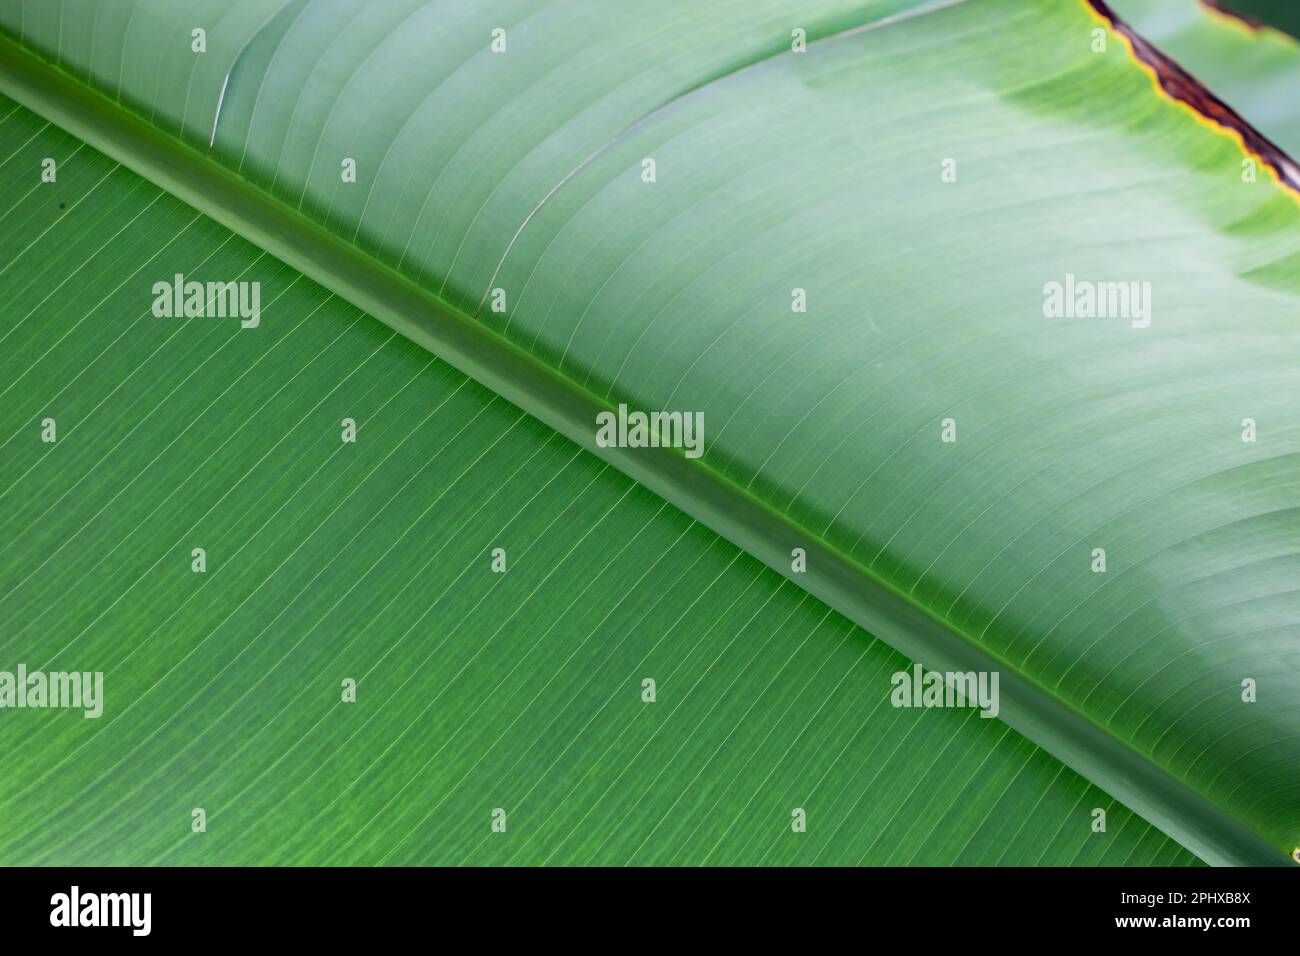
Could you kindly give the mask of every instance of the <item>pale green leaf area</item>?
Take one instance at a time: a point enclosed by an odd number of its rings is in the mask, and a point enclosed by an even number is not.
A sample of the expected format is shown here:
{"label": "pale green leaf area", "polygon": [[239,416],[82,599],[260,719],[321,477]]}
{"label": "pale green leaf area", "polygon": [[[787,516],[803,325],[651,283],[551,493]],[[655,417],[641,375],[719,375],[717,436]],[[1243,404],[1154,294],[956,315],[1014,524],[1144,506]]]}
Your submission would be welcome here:
{"label": "pale green leaf area", "polygon": [[1175,59],[1292,156],[1300,155],[1300,39],[1274,29],[1254,29],[1205,5],[1198,0],[1115,0],[1112,8],[1142,34]]}
{"label": "pale green leaf area", "polygon": [[[815,57],[773,59],[648,124],[592,163],[532,219],[495,281],[516,296],[502,329],[605,396],[644,408],[704,409],[713,427],[707,461],[985,649],[1286,849],[1300,837],[1300,372],[1300,206],[1266,177],[1242,183],[1239,145],[1161,98],[1118,40],[1100,57],[1083,40],[1091,21],[1076,4],[972,3],[827,46]],[[1143,318],[1045,319],[1043,285],[1072,275],[1084,280],[1149,283],[1151,314]],[[639,156],[656,156],[660,181],[648,188],[635,174]],[[791,288],[807,290],[809,314],[791,315]],[[1246,677],[1268,689],[1254,704],[1240,698]],[[957,157],[957,183],[940,182],[940,162]],[[1092,573],[1094,548],[1107,551],[1106,573]],[[1268,437],[1243,443],[1247,417]],[[957,442],[941,441],[943,419],[954,420]]]}
{"label": "pale green leaf area", "polygon": [[[67,710],[0,710],[0,863],[13,864],[659,863],[1164,865],[1196,862],[1184,849],[1003,725],[967,710],[905,710],[889,706],[890,678],[907,660],[618,472],[304,277],[7,99],[0,102],[0,180],[6,184],[0,245],[3,300],[0,489],[0,668],[103,670],[106,706],[97,720]],[[263,313],[258,329],[241,329],[237,319],[154,317],[150,286],[177,273],[261,281]],[[507,573],[491,573],[491,548],[507,549]],[[38,182],[43,157],[57,160],[57,182]],[[341,702],[343,678],[358,680],[356,703]],[[342,418],[357,421],[356,444],[341,442]],[[190,832],[193,808],[206,810],[207,833]],[[56,419],[56,443],[39,441],[44,418]],[[807,811],[807,832],[790,831],[794,807]],[[490,831],[492,809],[506,810],[507,832]],[[206,572],[192,572],[192,547],[206,549]],[[1091,832],[1096,807],[1107,811],[1107,833]],[[656,702],[642,702],[643,678],[656,679]]]}
{"label": "pale green leaf area", "polygon": [[[1300,203],[1267,173],[1243,182],[1239,140],[1169,99],[1084,0],[979,0],[896,3],[321,3],[18,3],[3,8],[6,50],[5,89],[452,363],[579,444],[593,449],[595,413],[616,404],[704,413],[706,453],[697,460],[659,449],[600,449],[602,458],[770,566],[878,637],[929,668],[1001,672],[1003,720],[1212,863],[1281,863],[1300,842],[1300,364]],[[1099,292],[1106,315],[1057,310],[1065,287]],[[807,573],[789,572],[793,546],[807,547]],[[565,506],[591,513],[578,491],[566,487]],[[706,654],[719,640],[696,631],[691,645]],[[624,538],[593,532],[607,556]],[[203,26],[208,48],[192,52],[191,29]],[[790,49],[795,28],[810,39],[805,53]]]}

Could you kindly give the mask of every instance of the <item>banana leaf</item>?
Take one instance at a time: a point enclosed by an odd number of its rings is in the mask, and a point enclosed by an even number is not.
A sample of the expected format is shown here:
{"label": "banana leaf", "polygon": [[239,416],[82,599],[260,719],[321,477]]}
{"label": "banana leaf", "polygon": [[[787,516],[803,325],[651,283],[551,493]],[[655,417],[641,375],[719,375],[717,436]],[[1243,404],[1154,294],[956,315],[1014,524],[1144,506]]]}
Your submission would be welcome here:
{"label": "banana leaf", "polygon": [[[1210,863],[1284,863],[1300,839],[1296,575],[1300,457],[1297,453],[1297,176],[1286,152],[1145,49],[1100,2],[933,2],[699,5],[243,3],[12,4],[4,8],[2,91],[267,251],[266,270],[295,269],[437,355],[777,571],[807,593],[930,670],[1000,674],[1000,719]],[[602,446],[596,425],[620,407],[703,415],[706,451]],[[203,725],[183,708],[142,740],[184,760],[178,742]],[[490,604],[497,625],[528,612],[502,595]],[[578,488],[564,488],[569,509],[595,517]],[[14,542],[43,557],[25,525]],[[205,689],[216,661],[192,676]],[[692,643],[717,646],[704,625]],[[628,540],[602,536],[606,555]],[[265,594],[286,611],[291,594]]]}
{"label": "banana leaf", "polygon": [[[101,717],[6,710],[1,721],[0,860],[7,864],[650,863],[1192,864],[1192,855],[998,721],[955,711],[894,709],[887,704],[888,675],[910,668],[905,658],[589,454],[227,230],[10,101],[0,101],[4,181],[31,183],[45,156],[57,160],[57,182],[21,191],[0,242],[7,302],[2,405],[11,428],[0,464],[4,662],[105,672]],[[176,326],[140,306],[149,275],[261,275],[267,294],[257,332],[214,318]],[[490,812],[507,810],[507,833],[492,834]],[[342,418],[357,421],[357,442],[341,442]],[[55,444],[37,440],[45,417],[55,419]],[[492,548],[504,548],[506,573],[492,573]],[[191,831],[193,809],[204,810],[206,833]],[[342,702],[345,679],[356,681],[356,702]],[[793,810],[804,810],[805,831],[791,830]],[[1093,832],[1095,809],[1107,813],[1105,832]],[[193,547],[204,548],[204,571],[194,572]]]}

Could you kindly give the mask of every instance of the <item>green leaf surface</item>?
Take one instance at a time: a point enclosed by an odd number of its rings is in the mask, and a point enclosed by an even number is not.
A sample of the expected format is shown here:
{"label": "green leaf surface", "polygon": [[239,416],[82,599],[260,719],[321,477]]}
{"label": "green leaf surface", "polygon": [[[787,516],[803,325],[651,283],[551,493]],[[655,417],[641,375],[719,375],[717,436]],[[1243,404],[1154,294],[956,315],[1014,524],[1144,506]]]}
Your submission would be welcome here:
{"label": "green leaf surface", "polygon": [[1112,5],[1132,26],[1184,66],[1264,133],[1294,156],[1300,153],[1300,40],[1276,30],[1254,28],[1197,0],[1118,0]]}
{"label": "green leaf surface", "polygon": [[[0,181],[18,185],[0,236],[0,285],[5,295],[0,536],[0,666],[105,671],[104,716],[22,710],[0,712],[0,862],[7,864],[659,863],[1192,864],[1189,853],[999,722],[962,711],[891,708],[889,674],[909,667],[906,659],[616,471],[356,309],[14,103],[0,100]],[[224,319],[159,320],[142,297],[154,276],[179,272],[259,279],[266,313],[255,331]],[[38,185],[41,158],[57,159],[58,182]],[[357,703],[340,703],[343,677],[358,680]],[[491,573],[491,548],[507,549],[507,573]],[[340,442],[341,418],[357,420],[357,443]],[[40,443],[41,420],[55,417],[56,444]],[[507,809],[507,833],[490,832],[493,808]],[[208,832],[190,832],[192,808],[206,810]],[[808,812],[807,833],[790,831],[792,808]],[[1091,832],[1095,807],[1108,811],[1107,833]],[[206,548],[206,572],[190,571],[194,546]],[[643,678],[656,678],[656,702],[642,702]]]}
{"label": "green leaf surface", "polygon": [[[1212,862],[1281,862],[1300,841],[1300,657],[1297,653],[1300,450],[1297,310],[1300,214],[1295,195],[1266,175],[1244,184],[1239,138],[1159,92],[1147,68],[1083,0],[969,0],[963,3],[669,3],[628,9],[572,3],[398,4],[21,4],[5,8],[4,28],[48,62],[6,46],[6,90],[451,362],[574,440],[593,446],[595,412],[616,405],[701,411],[709,425],[704,459],[649,449],[601,449],[602,457],[776,569],[788,572],[791,547],[809,552],[799,584],[911,657],[939,670],[999,670],[1003,719]],[[1150,288],[1150,315],[1089,319],[1044,316],[1046,285],[1072,278]],[[191,28],[207,23],[208,52],[191,52]],[[789,50],[794,27],[813,40],[805,54]],[[505,313],[482,307],[495,287],[505,291]],[[359,182],[343,184],[339,164],[355,158]],[[507,29],[506,52],[489,50],[492,28]],[[807,292],[808,312],[791,312],[792,289]],[[1257,423],[1258,440],[1242,441],[1245,418]],[[1242,681],[1256,682],[1257,700],[1243,702]],[[959,440],[940,440],[950,418]]]}
{"label": "green leaf surface", "polygon": [[1216,2],[1212,5],[1217,9],[1251,21],[1255,21],[1289,33],[1295,37],[1300,38],[1300,7],[1291,0],[1225,0],[1225,2]]}

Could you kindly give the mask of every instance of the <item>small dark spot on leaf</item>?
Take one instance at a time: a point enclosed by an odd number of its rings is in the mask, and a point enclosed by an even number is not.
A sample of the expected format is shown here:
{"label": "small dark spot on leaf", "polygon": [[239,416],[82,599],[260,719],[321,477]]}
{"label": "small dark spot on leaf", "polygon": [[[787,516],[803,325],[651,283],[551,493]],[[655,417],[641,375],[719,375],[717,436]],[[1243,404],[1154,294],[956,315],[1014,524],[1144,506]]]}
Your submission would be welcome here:
{"label": "small dark spot on leaf", "polygon": [[59,208],[62,209],[60,210],[65,209],[65,205],[64,201],[59,203]]}

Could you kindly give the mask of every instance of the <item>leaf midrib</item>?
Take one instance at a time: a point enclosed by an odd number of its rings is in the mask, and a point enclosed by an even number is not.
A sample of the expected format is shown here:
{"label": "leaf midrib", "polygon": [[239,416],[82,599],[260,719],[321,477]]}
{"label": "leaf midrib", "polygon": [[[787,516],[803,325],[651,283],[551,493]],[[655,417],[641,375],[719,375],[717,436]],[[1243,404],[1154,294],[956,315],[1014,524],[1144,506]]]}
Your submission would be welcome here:
{"label": "leaf midrib", "polygon": [[[617,468],[928,669],[946,671],[1000,671],[1003,721],[1148,819],[1211,864],[1286,865],[1278,850],[1225,810],[947,620],[700,459],[687,459],[681,450],[601,448],[594,443],[594,416],[615,406],[436,295],[181,140],[167,133],[0,33],[2,91],[382,321]],[[809,571],[796,575],[789,567],[790,547],[806,549]]]}

